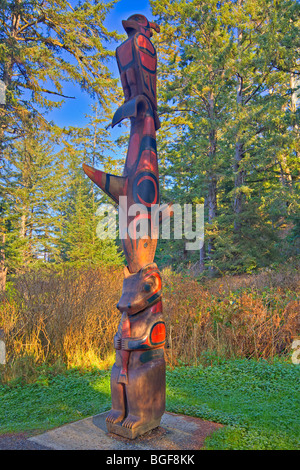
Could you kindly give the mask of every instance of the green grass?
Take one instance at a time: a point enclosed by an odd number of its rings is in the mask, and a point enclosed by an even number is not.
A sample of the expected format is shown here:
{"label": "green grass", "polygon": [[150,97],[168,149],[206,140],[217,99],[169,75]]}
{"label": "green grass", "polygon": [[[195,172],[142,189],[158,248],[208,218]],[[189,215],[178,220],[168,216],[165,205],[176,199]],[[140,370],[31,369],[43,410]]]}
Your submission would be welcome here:
{"label": "green grass", "polygon": [[[300,423],[299,413],[300,405],[299,399],[300,369],[299,365],[277,361],[273,362],[239,359],[227,361],[215,362],[210,366],[187,367],[183,366],[167,371],[167,411],[187,414],[226,425],[206,440],[206,449],[299,449]],[[110,406],[110,371],[93,370],[89,371],[69,370],[63,373],[53,373],[52,369],[43,368],[34,383],[26,384],[20,379],[0,387],[0,433],[19,431],[45,430],[108,410]]]}
{"label": "green grass", "polygon": [[242,359],[229,361],[208,367],[181,367],[167,373],[167,407],[169,411],[187,414],[228,425],[206,440],[206,449],[299,449],[300,425],[299,407],[300,369],[298,365],[281,362],[269,363],[265,361],[259,361]]}
{"label": "green grass", "polygon": [[78,370],[69,370],[62,374],[54,375],[49,371],[44,370],[34,383],[25,384],[20,380],[14,381],[13,385],[0,386],[0,433],[39,430],[43,431],[60,426],[68,422],[74,421],[106,411],[110,408],[110,371],[96,370],[92,372],[82,372]]}

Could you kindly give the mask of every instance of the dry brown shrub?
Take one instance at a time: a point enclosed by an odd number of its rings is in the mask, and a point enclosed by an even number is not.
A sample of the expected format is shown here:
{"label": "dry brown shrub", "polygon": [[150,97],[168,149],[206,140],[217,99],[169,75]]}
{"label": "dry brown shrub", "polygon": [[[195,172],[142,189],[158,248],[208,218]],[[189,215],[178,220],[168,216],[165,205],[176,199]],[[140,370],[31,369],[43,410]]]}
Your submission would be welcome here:
{"label": "dry brown shrub", "polygon": [[[272,277],[272,284],[266,282],[267,287],[263,286],[262,277],[252,279],[252,287],[249,279],[246,287],[244,277],[224,278],[201,285],[196,279],[173,273],[169,270],[164,270],[164,310],[169,334],[167,356],[170,364],[176,364],[179,360],[190,364],[196,362],[202,352],[209,350],[215,352],[219,355],[262,358],[268,358],[287,353],[290,349],[292,341],[300,332],[300,305],[297,296],[299,292],[299,279],[293,278],[294,291],[286,287],[290,284],[282,284],[280,275]],[[277,283],[285,287],[275,287]]]}
{"label": "dry brown shrub", "polygon": [[122,286],[122,273],[119,268],[81,270],[69,269],[58,272],[52,271],[34,271],[18,277],[15,281],[13,301],[4,300],[1,312],[1,320],[5,333],[7,345],[8,359],[16,356],[33,355],[37,361],[52,361],[60,357],[65,361],[71,364],[74,357],[78,361],[79,350],[83,363],[86,355],[95,359],[102,360],[113,351],[112,341],[120,318],[116,306],[119,299]]}
{"label": "dry brown shrub", "polygon": [[265,268],[256,274],[229,275],[225,275],[219,278],[205,281],[204,283],[213,295],[217,294],[221,290],[228,294],[233,291],[250,288],[254,291],[259,292],[268,288],[279,288],[296,292],[300,292],[300,267],[299,262],[297,262],[282,266],[279,270]]}
{"label": "dry brown shrub", "polygon": [[[169,365],[175,365],[182,361],[191,365],[201,358],[202,353],[209,350],[221,356],[268,358],[289,352],[293,339],[300,334],[299,277],[294,274],[270,273],[249,277],[242,276],[226,277],[204,283],[191,276],[175,273],[168,268],[162,271],[163,283],[163,306],[167,327],[167,340],[166,355]],[[58,272],[51,269],[29,272],[15,279],[14,292],[4,298],[0,310],[0,324],[5,330],[8,361],[14,361],[16,357],[33,356],[36,362],[63,360],[67,365],[110,365],[114,359],[113,340],[120,318],[116,305],[121,295],[123,276],[122,268],[101,269],[65,269]]]}

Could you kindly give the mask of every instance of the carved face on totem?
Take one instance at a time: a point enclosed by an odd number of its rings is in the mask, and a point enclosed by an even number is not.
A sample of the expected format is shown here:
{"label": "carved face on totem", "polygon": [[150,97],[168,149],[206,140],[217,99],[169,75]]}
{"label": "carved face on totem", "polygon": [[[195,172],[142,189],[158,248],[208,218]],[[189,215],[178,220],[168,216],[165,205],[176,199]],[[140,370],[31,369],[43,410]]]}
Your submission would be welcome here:
{"label": "carved face on totem", "polygon": [[149,22],[145,16],[140,14],[134,14],[127,19],[122,21],[122,24],[128,36],[132,36],[134,34],[138,32],[143,34],[148,38],[152,37],[153,33],[152,33],[151,29],[153,29],[157,32],[161,31],[160,30],[159,26],[155,23]]}
{"label": "carved face on totem", "polygon": [[126,266],[124,269],[124,278],[122,295],[117,307],[122,313],[127,311],[128,315],[132,315],[149,307],[158,302],[161,296],[161,286],[162,288],[161,275],[155,262],[147,265],[137,273],[131,274]]}

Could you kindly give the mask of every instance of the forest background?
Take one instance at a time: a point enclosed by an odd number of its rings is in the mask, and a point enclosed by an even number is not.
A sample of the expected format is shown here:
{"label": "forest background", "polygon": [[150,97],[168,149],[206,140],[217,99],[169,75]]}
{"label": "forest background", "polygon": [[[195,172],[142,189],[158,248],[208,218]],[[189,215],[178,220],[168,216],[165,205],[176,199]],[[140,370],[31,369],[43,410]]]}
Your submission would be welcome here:
{"label": "forest background", "polygon": [[[299,203],[300,37],[300,3],[294,0],[210,0],[133,2],[122,18],[122,2],[46,0],[0,0],[0,97],[0,289],[2,293],[1,324],[7,336],[9,355],[34,354],[36,360],[61,357],[73,362],[90,354],[102,358],[110,352],[113,332],[118,320],[115,306],[121,289],[123,257],[119,240],[99,239],[96,229],[101,219],[98,208],[109,201],[83,174],[83,162],[112,173],[121,174],[126,152],[129,127],[125,124],[113,132],[109,126],[113,113],[123,101],[114,55],[116,46],[125,39],[120,20],[135,12],[146,13],[162,28],[152,39],[158,54],[158,109],[161,125],[157,136],[160,174],[161,202],[205,204],[205,241],[201,251],[185,251],[185,240],[159,240],[156,261],[164,276],[171,362],[182,358],[192,362],[206,348],[244,356],[267,357],[285,352],[299,332],[299,271],[300,207]],[[74,117],[63,112],[74,97],[78,115],[86,115],[74,125]],[[113,25],[108,16],[119,10],[119,23]],[[187,351],[187,337],[191,346]]]}

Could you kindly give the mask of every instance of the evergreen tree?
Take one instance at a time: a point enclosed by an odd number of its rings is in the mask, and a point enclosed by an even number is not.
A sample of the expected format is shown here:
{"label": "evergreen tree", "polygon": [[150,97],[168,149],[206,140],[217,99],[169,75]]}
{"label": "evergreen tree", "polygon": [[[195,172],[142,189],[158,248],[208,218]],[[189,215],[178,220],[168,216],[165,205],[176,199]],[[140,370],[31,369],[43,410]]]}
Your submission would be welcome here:
{"label": "evergreen tree", "polygon": [[[287,201],[288,212],[297,211],[294,183],[298,176],[295,164],[295,126],[290,125],[297,119],[297,113],[288,111],[291,96],[289,78],[298,74],[297,57],[299,38],[299,4],[294,1],[272,2],[268,0],[204,1],[199,0],[166,2],[153,0],[151,4],[161,26],[162,34],[158,37],[161,77],[161,116],[163,123],[160,133],[160,153],[162,157],[163,179],[167,194],[176,200],[189,202],[196,197],[205,197],[207,218],[206,233],[206,261],[221,269],[248,270],[267,264],[278,256],[279,230],[287,221],[287,211],[277,210]],[[200,259],[203,265],[204,249]]]}
{"label": "evergreen tree", "polygon": [[15,142],[13,146],[8,147],[5,153],[6,166],[1,176],[1,183],[2,191],[1,198],[2,208],[3,232],[6,238],[6,259],[10,272],[16,272],[24,269],[29,265],[35,264],[40,261],[54,260],[57,255],[57,234],[62,226],[59,215],[59,202],[65,189],[62,183],[65,173],[63,162],[61,162],[50,141],[46,141],[44,137],[38,136],[36,131],[35,135],[30,135]]}
{"label": "evergreen tree", "polygon": [[[0,0],[0,80],[1,88],[0,111],[0,143],[2,179],[0,190],[1,204],[0,237],[0,285],[4,289],[7,266],[16,268],[44,255],[44,259],[54,259],[58,256],[55,246],[56,234],[60,232],[62,221],[54,218],[61,208],[53,207],[57,201],[64,202],[64,196],[56,197],[56,189],[63,180],[62,172],[53,170],[50,162],[55,160],[55,152],[51,156],[40,139],[39,132],[44,131],[49,137],[54,131],[53,125],[46,120],[46,112],[63,105],[65,99],[72,98],[65,95],[64,85],[71,82],[96,99],[100,107],[108,110],[117,97],[116,81],[112,77],[108,67],[109,59],[114,55],[114,51],[108,49],[110,42],[119,38],[117,32],[109,32],[104,25],[105,18],[115,3],[96,0],[92,3],[79,1],[72,5],[64,0],[49,0],[41,2],[34,0]],[[57,168],[64,169],[64,163],[60,162]],[[38,144],[35,149],[34,138]],[[57,138],[61,135],[57,129]],[[48,184],[52,178],[52,187]],[[35,171],[40,166],[41,172]]]}
{"label": "evergreen tree", "polygon": [[82,169],[83,162],[93,166],[99,167],[105,171],[117,174],[120,169],[120,161],[113,156],[115,145],[107,128],[110,121],[110,115],[98,109],[98,105],[92,106],[93,115],[88,116],[89,122],[85,128],[70,128],[64,141],[64,147],[60,154],[66,163],[68,175],[65,182],[66,194],[62,216],[63,226],[60,238],[61,254],[61,259],[74,265],[79,266],[83,264],[93,266],[110,264],[115,265],[122,262],[122,257],[116,240],[100,239],[97,235],[97,227],[103,215],[97,215],[100,205],[110,201],[107,196],[97,189],[90,179],[86,177]]}
{"label": "evergreen tree", "polygon": [[6,87],[6,102],[0,106],[0,140],[3,144],[4,139],[26,134],[26,129],[31,126],[33,120],[37,120],[40,127],[46,124],[43,112],[61,106],[65,98],[64,83],[70,82],[79,85],[85,91],[95,96],[103,106],[109,106],[114,99],[113,89],[115,85],[107,66],[107,61],[114,53],[105,47],[111,40],[119,38],[116,32],[109,32],[104,26],[104,19],[116,1],[106,2],[96,0],[92,3],[88,2],[78,2],[73,6],[65,0],[49,0],[41,2],[34,0],[0,0],[1,21],[0,26],[0,78]]}

